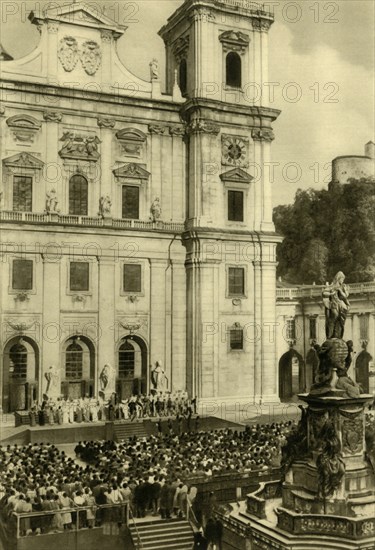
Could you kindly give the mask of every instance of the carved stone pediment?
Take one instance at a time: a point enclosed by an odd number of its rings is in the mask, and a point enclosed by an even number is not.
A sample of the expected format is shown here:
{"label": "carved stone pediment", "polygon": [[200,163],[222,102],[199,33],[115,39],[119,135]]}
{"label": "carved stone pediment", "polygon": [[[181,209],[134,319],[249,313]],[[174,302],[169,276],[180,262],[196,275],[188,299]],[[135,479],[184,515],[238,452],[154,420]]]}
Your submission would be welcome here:
{"label": "carved stone pediment", "polygon": [[249,44],[250,40],[249,36],[244,33],[237,31],[230,30],[222,33],[219,37],[220,42],[222,42],[224,51],[236,51],[240,53],[244,53]]}
{"label": "carved stone pediment", "polygon": [[237,168],[231,170],[220,175],[220,179],[224,182],[227,183],[237,183],[250,184],[254,177],[249,174],[242,169],[237,167]]}
{"label": "carved stone pediment", "polygon": [[147,180],[149,179],[150,173],[146,170],[140,165],[135,163],[128,163],[114,170],[113,171],[115,177],[120,178]]}
{"label": "carved stone pediment", "polygon": [[19,114],[21,115],[16,115],[9,117],[6,121],[7,125],[12,128],[22,128],[29,129],[37,131],[41,128],[42,123],[33,117],[29,115]]}
{"label": "carved stone pediment", "polygon": [[19,114],[21,115],[15,115],[7,119],[6,122],[11,130],[14,140],[18,142],[26,144],[33,143],[35,138],[36,133],[40,130],[42,123],[33,117],[29,115]]}
{"label": "carved stone pediment", "polygon": [[26,152],[22,152],[7,158],[3,159],[3,164],[8,168],[28,168],[32,170],[40,170],[44,167],[44,162],[30,154]]}
{"label": "carved stone pediment", "polygon": [[59,5],[56,3],[51,2],[49,7],[39,7],[37,2],[37,7],[30,14],[29,18],[33,24],[38,26],[48,22],[57,22],[74,27],[80,26],[103,30],[108,30],[116,40],[123,34],[127,27],[117,23],[112,19],[104,14],[102,10],[98,10],[94,5],[90,7],[90,3],[78,2],[71,4]]}
{"label": "carved stone pediment", "polygon": [[138,129],[130,128],[126,128],[116,132],[116,136],[121,146],[122,152],[125,156],[137,158],[141,156],[143,148],[147,138],[145,134]]}
{"label": "carved stone pediment", "polygon": [[100,154],[98,150],[98,146],[101,141],[96,135],[87,135],[75,134],[74,132],[66,131],[60,139],[64,144],[62,148],[59,152],[60,157],[76,160],[86,160],[95,162],[100,158]]}

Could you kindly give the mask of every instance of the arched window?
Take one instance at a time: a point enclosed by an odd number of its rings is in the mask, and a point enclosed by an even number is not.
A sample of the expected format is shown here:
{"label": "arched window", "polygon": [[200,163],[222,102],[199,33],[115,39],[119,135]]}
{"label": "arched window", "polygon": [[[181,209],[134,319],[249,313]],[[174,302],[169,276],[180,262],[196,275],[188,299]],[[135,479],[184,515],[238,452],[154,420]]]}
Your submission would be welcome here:
{"label": "arched window", "polygon": [[122,379],[134,376],[135,364],[135,350],[132,344],[127,340],[119,347],[119,378]]}
{"label": "arched window", "polygon": [[66,348],[65,369],[65,374],[66,380],[78,380],[82,379],[83,369],[83,348],[76,342],[74,342]]}
{"label": "arched window", "polygon": [[9,352],[10,364],[11,369],[10,370],[12,378],[20,380],[26,380],[27,376],[27,350],[25,346],[19,343],[12,346]]}
{"label": "arched window", "polygon": [[226,58],[226,85],[232,87],[241,88],[242,82],[242,72],[241,59],[239,55],[235,52],[229,52]]}
{"label": "arched window", "polygon": [[69,215],[87,215],[88,211],[88,183],[85,177],[81,175],[75,175],[70,178],[69,184]]}
{"label": "arched window", "polygon": [[182,59],[179,66],[179,85],[182,95],[185,96],[187,91],[187,64],[186,59]]}

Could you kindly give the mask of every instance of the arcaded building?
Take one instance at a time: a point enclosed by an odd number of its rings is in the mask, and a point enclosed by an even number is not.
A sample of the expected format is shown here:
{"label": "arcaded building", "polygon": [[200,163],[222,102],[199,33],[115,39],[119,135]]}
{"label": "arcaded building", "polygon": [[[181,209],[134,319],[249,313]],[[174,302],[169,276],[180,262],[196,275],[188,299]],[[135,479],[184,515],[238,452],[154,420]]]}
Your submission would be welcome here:
{"label": "arcaded building", "polygon": [[236,0],[186,0],[159,31],[166,47],[166,91],[162,90],[158,62],[150,59],[150,77],[147,82],[130,73],[117,56],[117,41],[127,29],[81,3],[32,12],[28,19],[40,30],[40,44],[23,59],[11,59],[11,52],[1,56],[1,207],[0,216],[1,246],[1,397],[3,412],[24,409],[47,392],[53,372],[55,394],[73,398],[99,395],[102,368],[109,363],[116,371],[116,391],[121,398],[150,390],[150,366],[161,360],[170,391],[185,390],[201,402],[276,402],[279,394],[276,343],[273,333],[276,319],[275,248],[280,239],[273,230],[270,173],[262,168],[271,159],[272,125],[280,112],[267,106],[267,99],[253,92],[268,81],[267,36],[274,17],[252,3]]}

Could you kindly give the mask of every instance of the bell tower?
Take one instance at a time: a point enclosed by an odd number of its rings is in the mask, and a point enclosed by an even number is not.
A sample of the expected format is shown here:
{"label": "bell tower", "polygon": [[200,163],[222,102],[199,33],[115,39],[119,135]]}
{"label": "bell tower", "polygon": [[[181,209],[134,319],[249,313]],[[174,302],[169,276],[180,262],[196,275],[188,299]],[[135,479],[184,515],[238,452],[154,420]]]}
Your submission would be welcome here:
{"label": "bell tower", "polygon": [[268,31],[274,20],[273,14],[254,2],[246,0],[185,0],[184,4],[168,19],[167,24],[158,32],[166,44],[166,77],[168,93],[172,90],[177,70],[177,79],[184,96],[191,98],[207,98],[246,104],[267,104],[266,98],[261,96],[263,84],[268,81]]}
{"label": "bell tower", "polygon": [[217,402],[278,402],[276,343],[273,335],[276,317],[276,245],[281,239],[276,235],[272,218],[272,189],[270,177],[271,144],[274,139],[272,124],[281,112],[270,107],[266,96],[268,77],[268,33],[274,19],[272,14],[259,5],[247,0],[186,0],[160,31],[166,47],[166,71],[167,93],[172,90],[176,79],[185,100],[180,109],[180,115],[185,124],[185,136],[187,163],[186,185],[187,209],[183,243],[186,249],[187,309],[187,390],[202,402],[213,399]]}

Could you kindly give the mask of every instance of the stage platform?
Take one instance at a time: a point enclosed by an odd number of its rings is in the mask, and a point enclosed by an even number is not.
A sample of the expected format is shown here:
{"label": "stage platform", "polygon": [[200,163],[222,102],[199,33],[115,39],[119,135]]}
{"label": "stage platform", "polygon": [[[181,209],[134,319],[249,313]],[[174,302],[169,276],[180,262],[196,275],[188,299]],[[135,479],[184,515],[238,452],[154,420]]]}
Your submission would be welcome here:
{"label": "stage platform", "polygon": [[[10,427],[9,425],[2,429],[0,435],[0,444],[18,444],[23,445],[31,443],[37,443],[66,444],[80,441],[121,439],[125,439],[135,435],[140,437],[158,434],[157,422],[158,418],[137,419],[133,421],[95,422],[67,424],[62,425],[28,426]],[[184,418],[180,429],[176,417],[171,417],[174,434],[180,431],[205,431],[229,428],[235,430],[244,430],[245,425],[214,417],[199,418],[196,423],[196,417],[192,417],[189,428]],[[162,433],[169,433],[168,418],[162,417]]]}

